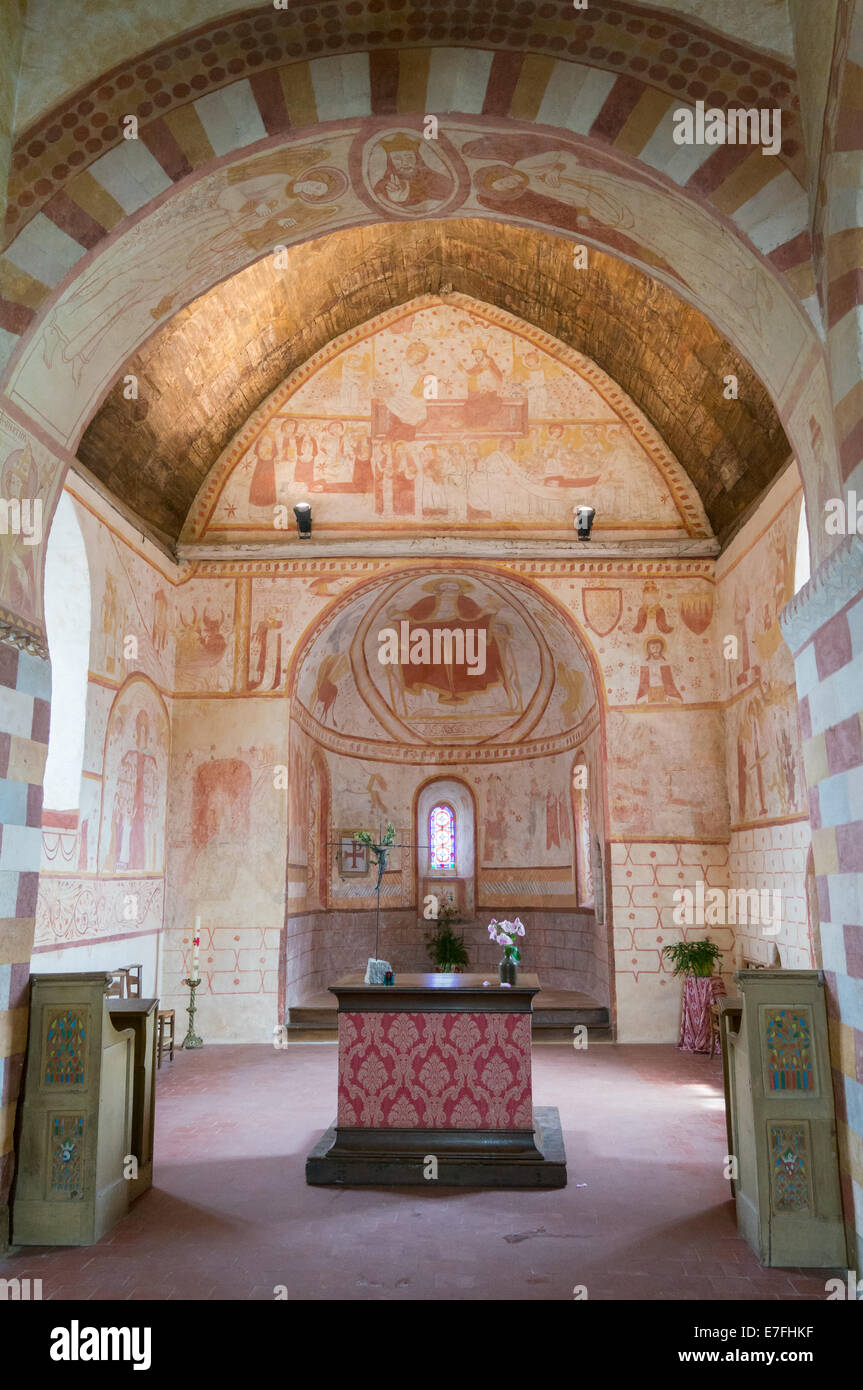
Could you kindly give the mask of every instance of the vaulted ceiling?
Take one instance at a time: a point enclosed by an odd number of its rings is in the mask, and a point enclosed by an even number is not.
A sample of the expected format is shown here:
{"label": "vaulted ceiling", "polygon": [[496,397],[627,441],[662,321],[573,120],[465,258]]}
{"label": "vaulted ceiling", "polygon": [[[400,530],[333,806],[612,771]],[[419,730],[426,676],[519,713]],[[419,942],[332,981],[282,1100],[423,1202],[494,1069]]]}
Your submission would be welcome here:
{"label": "vaulted ceiling", "polygon": [[[593,359],[634,399],[692,478],[717,537],[724,541],[788,459],[791,451],[768,394],[758,378],[705,317],[658,282],[616,258],[591,249],[588,269],[574,269],[571,241],[511,225],[466,219],[380,225],[336,233],[291,249],[285,271],[269,256],[229,279],[174,316],[127,363],[123,373],[138,377],[138,400],[125,400],[122,379],[112,389],[81,440],[79,457],[89,470],[170,545],[176,542],[196,492],[220,454],[253,411],[293,371],[329,342],[388,308],[447,288],[505,309]],[[738,399],[725,399],[725,378],[738,377]]]}

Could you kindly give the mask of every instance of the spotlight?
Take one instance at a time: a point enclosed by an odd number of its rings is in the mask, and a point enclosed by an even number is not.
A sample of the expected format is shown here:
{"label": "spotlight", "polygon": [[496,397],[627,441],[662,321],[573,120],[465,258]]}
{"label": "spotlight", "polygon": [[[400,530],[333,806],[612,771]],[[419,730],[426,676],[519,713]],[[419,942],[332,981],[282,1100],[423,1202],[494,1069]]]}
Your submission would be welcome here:
{"label": "spotlight", "polygon": [[579,541],[589,541],[592,527],[595,515],[595,508],[588,506],[582,505],[575,508],[575,523]]}
{"label": "spotlight", "polygon": [[312,516],[311,505],[305,501],[297,504],[293,507],[293,511],[296,518],[298,534],[299,538],[306,539],[310,538],[312,533]]}

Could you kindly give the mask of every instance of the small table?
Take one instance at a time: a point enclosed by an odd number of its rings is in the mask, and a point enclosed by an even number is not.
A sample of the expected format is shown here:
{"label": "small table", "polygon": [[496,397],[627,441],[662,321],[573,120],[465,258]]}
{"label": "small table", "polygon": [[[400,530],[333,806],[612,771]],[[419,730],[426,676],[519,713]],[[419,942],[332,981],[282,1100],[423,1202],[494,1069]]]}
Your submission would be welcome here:
{"label": "small table", "polygon": [[532,999],[541,987],[535,974],[520,974],[517,984],[508,988],[479,975],[401,975],[394,986],[366,985],[361,974],[346,976],[330,988],[338,1000],[339,1060],[337,1119],[307,1158],[306,1181],[313,1185],[418,1185],[435,1180],[443,1185],[490,1187],[563,1187],[566,1182],[565,1153],[557,1107],[532,1107],[531,1028]]}

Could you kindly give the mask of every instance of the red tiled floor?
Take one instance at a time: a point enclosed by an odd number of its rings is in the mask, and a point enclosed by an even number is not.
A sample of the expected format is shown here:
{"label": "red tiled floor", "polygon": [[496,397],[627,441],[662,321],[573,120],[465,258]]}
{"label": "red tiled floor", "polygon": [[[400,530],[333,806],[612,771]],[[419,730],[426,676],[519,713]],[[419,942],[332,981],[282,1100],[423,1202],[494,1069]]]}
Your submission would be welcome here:
{"label": "red tiled floor", "polygon": [[590,1299],[823,1299],[829,1271],[763,1269],[736,1232],[733,1202],[722,1174],[727,1146],[719,1060],[677,1053],[674,1047],[596,1046],[580,1052],[563,1045],[534,1048],[534,1101],[560,1108],[570,1183],[561,1191],[468,1191],[427,1187],[384,1190],[311,1188],[304,1183],[305,1156],[335,1116],[336,1046],[295,1043],[283,1051],[261,1046],[214,1046],[177,1056],[158,1073],[156,1185],[96,1247],[17,1251],[0,1265],[3,1276],[42,1278],[45,1299],[272,1299],[275,1286],[286,1285],[290,1299],[572,1299],[575,1285],[586,1285]]}

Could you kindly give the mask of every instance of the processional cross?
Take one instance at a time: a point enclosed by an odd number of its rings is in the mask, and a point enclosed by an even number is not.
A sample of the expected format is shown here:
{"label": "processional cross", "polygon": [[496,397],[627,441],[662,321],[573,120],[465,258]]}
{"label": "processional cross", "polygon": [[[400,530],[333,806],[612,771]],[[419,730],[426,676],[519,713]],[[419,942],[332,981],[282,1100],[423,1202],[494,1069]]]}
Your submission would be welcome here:
{"label": "processional cross", "polygon": [[[396,831],[393,824],[388,822],[385,831],[381,825],[376,842],[369,831],[359,831],[352,838],[351,854],[353,867],[356,867],[356,842],[363,844],[371,854],[377,867],[377,877],[375,885],[376,903],[376,930],[374,959],[378,960],[380,917],[380,905],[382,878],[387,866],[390,850],[405,848],[412,849],[428,849],[429,845],[414,845],[410,842],[395,842]],[[343,841],[327,842],[341,848]]]}

